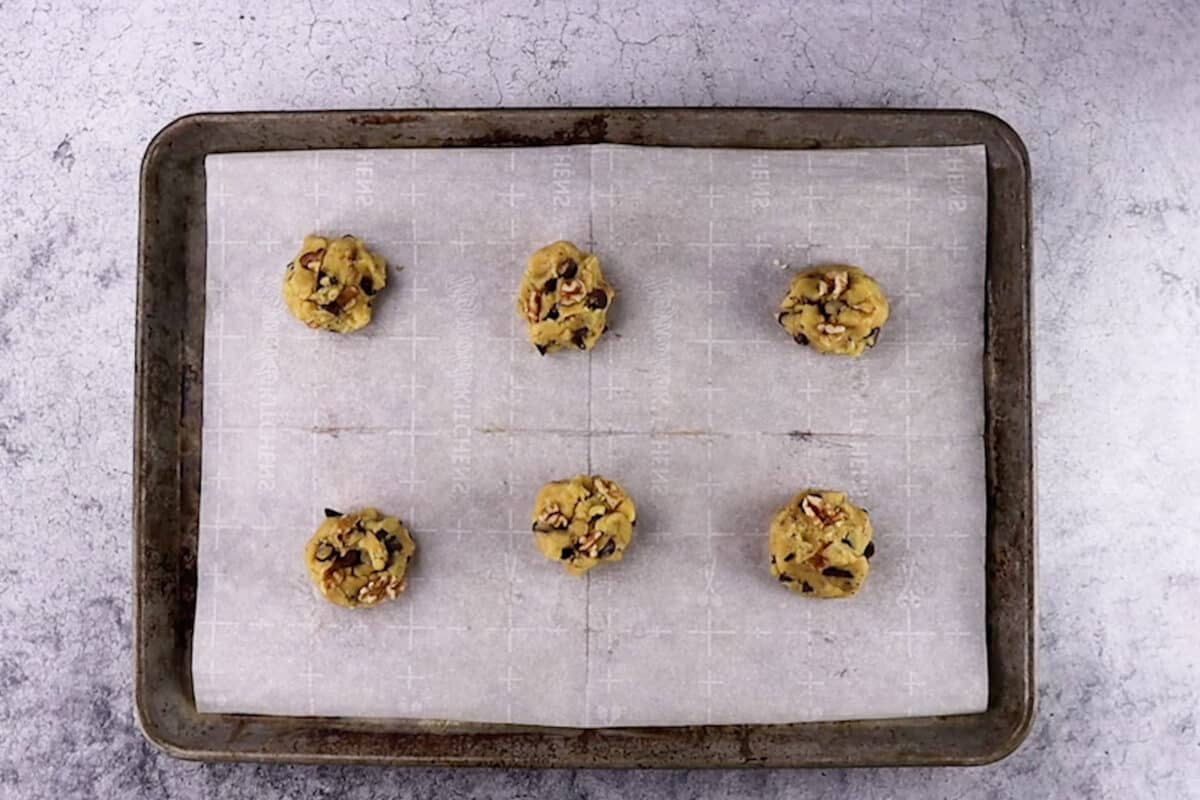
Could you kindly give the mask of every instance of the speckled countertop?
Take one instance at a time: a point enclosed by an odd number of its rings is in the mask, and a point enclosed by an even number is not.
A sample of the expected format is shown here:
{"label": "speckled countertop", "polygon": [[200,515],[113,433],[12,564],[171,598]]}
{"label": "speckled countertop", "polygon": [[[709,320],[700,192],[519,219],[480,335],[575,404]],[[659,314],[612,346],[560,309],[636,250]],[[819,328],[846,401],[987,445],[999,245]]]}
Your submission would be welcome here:
{"label": "speckled countertop", "polygon": [[[305,3],[287,12],[259,3],[174,4],[119,0],[89,9],[36,2],[0,3],[1,216],[6,219],[0,289],[0,797],[718,797],[1200,797],[1200,637],[1196,636],[1200,591],[1200,363],[1193,349],[1200,317],[1200,9],[1194,2],[931,2],[908,14],[895,3],[847,2],[836,12],[784,3],[697,2],[688,10],[649,10],[649,4],[515,2]],[[178,115],[201,110],[619,104],[977,107],[1000,114],[1026,139],[1034,172],[1040,616],[1040,714],[1027,744],[1001,764],[972,769],[702,772],[443,771],[192,764],[172,760],[149,747],[133,724],[130,688],[130,474],[137,178],[140,156],[153,133]]]}

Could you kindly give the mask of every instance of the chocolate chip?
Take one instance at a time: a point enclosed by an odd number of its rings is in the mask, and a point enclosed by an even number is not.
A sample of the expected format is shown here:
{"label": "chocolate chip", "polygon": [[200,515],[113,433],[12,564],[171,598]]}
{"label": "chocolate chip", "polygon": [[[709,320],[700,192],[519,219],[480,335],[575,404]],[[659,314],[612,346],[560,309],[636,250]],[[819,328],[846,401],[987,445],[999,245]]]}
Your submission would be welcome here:
{"label": "chocolate chip", "polygon": [[559,319],[559,308],[556,303],[550,310],[547,314],[545,319],[553,321]]}
{"label": "chocolate chip", "polygon": [[539,344],[535,346],[540,355],[545,355],[547,351],[547,346]]}
{"label": "chocolate chip", "polygon": [[542,288],[543,292],[548,293],[555,291],[557,284],[557,278],[552,277],[544,283]]}
{"label": "chocolate chip", "polygon": [[813,587],[805,580],[802,584],[801,589],[802,593],[813,593]]}
{"label": "chocolate chip", "polygon": [[322,562],[330,560],[334,554],[334,549],[329,543],[321,543],[317,548],[315,552],[315,556],[317,560]]}
{"label": "chocolate chip", "polygon": [[797,344],[803,345],[807,345],[809,342],[808,338],[802,333],[796,333],[793,338]]}
{"label": "chocolate chip", "polygon": [[598,553],[598,557],[603,558],[612,555],[615,551],[616,547],[616,543],[615,539],[610,539]]}
{"label": "chocolate chip", "polygon": [[333,566],[338,569],[347,568],[352,568],[361,564],[361,553],[357,550],[351,550],[337,558],[334,562]]}
{"label": "chocolate chip", "polygon": [[343,516],[342,512],[329,508],[324,508],[324,515],[328,518],[334,518]]}
{"label": "chocolate chip", "polygon": [[776,561],[776,557],[775,555],[771,555],[770,559],[770,563],[773,565],[777,563]]}
{"label": "chocolate chip", "polygon": [[558,275],[567,280],[572,279],[576,276],[578,268],[577,263],[572,259],[568,259],[559,265]]}
{"label": "chocolate chip", "polygon": [[822,575],[827,577],[844,578],[854,578],[853,573],[840,568],[831,566],[822,570]]}
{"label": "chocolate chip", "polygon": [[360,286],[364,293],[371,296],[374,292],[374,287],[372,279],[368,276],[363,276],[360,282]]}
{"label": "chocolate chip", "polygon": [[575,551],[573,547],[564,547],[561,551],[560,556],[560,560],[569,560],[575,555]]}
{"label": "chocolate chip", "polygon": [[598,310],[606,308],[609,301],[607,293],[602,289],[596,288],[588,296],[586,301],[588,308]]}
{"label": "chocolate chip", "polygon": [[319,306],[324,311],[331,314],[336,315],[340,313],[341,309],[336,302],[332,302]]}
{"label": "chocolate chip", "polygon": [[875,551],[875,546],[873,542],[869,542],[863,553],[865,558],[870,559],[874,555]]}
{"label": "chocolate chip", "polygon": [[587,328],[582,328],[574,331],[572,335],[572,342],[580,350],[586,349],[586,339],[589,332]]}
{"label": "chocolate chip", "polygon": [[778,581],[786,583],[795,581],[795,578],[790,575],[786,573],[780,573],[778,577]]}
{"label": "chocolate chip", "polygon": [[376,535],[380,537],[386,549],[389,554],[403,552],[403,543],[397,537],[390,535],[383,531],[381,531]]}
{"label": "chocolate chip", "polygon": [[791,562],[795,560],[795,553],[790,553],[784,557],[784,561],[787,562]]}

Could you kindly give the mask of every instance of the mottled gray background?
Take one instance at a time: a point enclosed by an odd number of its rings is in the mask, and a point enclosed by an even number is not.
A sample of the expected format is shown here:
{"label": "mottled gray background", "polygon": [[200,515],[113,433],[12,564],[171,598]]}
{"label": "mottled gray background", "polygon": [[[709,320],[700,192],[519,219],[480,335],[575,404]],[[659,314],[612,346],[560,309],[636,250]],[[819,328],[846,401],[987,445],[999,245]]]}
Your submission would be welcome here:
{"label": "mottled gray background", "polygon": [[[1200,7],[1193,2],[941,2],[901,12],[897,3],[847,2],[835,11],[786,3],[695,2],[687,12],[627,4],[420,3],[316,3],[269,11],[262,3],[154,4],[116,0],[88,6],[0,2],[1,214],[6,242],[0,280],[0,797],[637,797],[1057,797],[1200,796],[1196,699],[1200,594],[1200,426],[1193,415],[1200,384],[1194,345],[1200,305],[1200,82]],[[977,769],[786,772],[521,772],[309,768],[189,764],[160,756],[136,732],[130,706],[130,469],[136,198],[138,162],[151,134],[177,115],[204,109],[497,105],[742,104],[980,107],[1002,114],[1025,137],[1034,167],[1040,535],[1040,714],[1026,746],[1002,764]]]}

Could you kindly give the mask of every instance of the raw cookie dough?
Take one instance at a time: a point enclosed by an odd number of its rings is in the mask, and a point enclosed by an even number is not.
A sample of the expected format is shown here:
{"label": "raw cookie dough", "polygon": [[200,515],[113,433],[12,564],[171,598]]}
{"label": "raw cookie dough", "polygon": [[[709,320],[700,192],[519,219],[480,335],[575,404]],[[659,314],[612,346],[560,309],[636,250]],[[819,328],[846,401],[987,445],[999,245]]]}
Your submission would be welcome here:
{"label": "raw cookie dough", "polygon": [[846,493],[805,489],[776,513],[770,527],[769,542],[771,571],[776,578],[794,592],[824,598],[849,597],[858,592],[869,573],[869,560],[874,553],[871,522],[867,512],[849,503]]}
{"label": "raw cookie dough", "polygon": [[860,269],[852,266],[835,265],[811,269],[795,276],[776,319],[798,344],[806,344],[823,353],[858,356],[876,343],[879,333],[889,316],[889,304],[880,285]]}
{"label": "raw cookie dough", "polygon": [[604,279],[599,259],[594,255],[582,252],[571,242],[559,241],[540,249],[530,257],[519,291],[517,310],[527,320],[529,340],[541,354],[563,348],[591,350],[605,331],[607,314],[616,292]]}
{"label": "raw cookie dough", "polygon": [[570,574],[580,575],[601,563],[621,560],[633,537],[636,520],[636,509],[633,501],[616,482],[600,476],[581,476],[546,484],[537,495],[532,517],[536,545],[547,559],[562,562]]}
{"label": "raw cookie dough", "polygon": [[325,508],[326,519],[306,545],[305,558],[311,579],[323,595],[333,603],[350,608],[374,606],[388,599],[395,599],[405,588],[405,574],[416,549],[415,544],[404,524],[396,518],[382,516],[375,508],[366,508],[357,512],[344,514]]}
{"label": "raw cookie dough", "polygon": [[371,321],[373,297],[386,285],[387,275],[385,260],[368,250],[360,239],[347,235],[333,240],[311,235],[306,237],[299,253],[287,266],[283,286],[283,296],[290,313],[309,327],[343,333],[355,331],[367,325]]}

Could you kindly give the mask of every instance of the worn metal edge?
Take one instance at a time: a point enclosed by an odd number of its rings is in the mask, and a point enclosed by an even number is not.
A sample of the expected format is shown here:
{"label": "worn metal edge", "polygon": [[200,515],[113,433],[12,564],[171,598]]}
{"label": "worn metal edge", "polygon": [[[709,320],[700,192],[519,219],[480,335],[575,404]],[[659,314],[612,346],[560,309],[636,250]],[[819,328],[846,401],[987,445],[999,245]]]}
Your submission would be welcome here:
{"label": "worn metal edge", "polygon": [[[1014,261],[1004,266],[1018,271],[1022,290],[1019,296],[1021,308],[1020,328],[1022,333],[1019,365],[1022,397],[1019,432],[1026,458],[1020,495],[1024,517],[1023,529],[1015,532],[1025,568],[1021,574],[1025,581],[1021,591],[1025,628],[1021,694],[1017,718],[1002,722],[991,751],[980,753],[975,765],[994,763],[1012,754],[1024,743],[1033,728],[1037,713],[1037,573],[1036,442],[1033,414],[1035,406],[1035,357],[1032,240],[1032,169],[1027,147],[1017,131],[1004,119],[990,112],[971,110],[962,112],[976,119],[982,128],[990,132],[997,145],[1003,144],[1019,177],[1017,190],[1022,228],[1019,252],[1008,254]],[[988,271],[994,267],[989,247]],[[989,227],[993,210],[989,207]]]}

